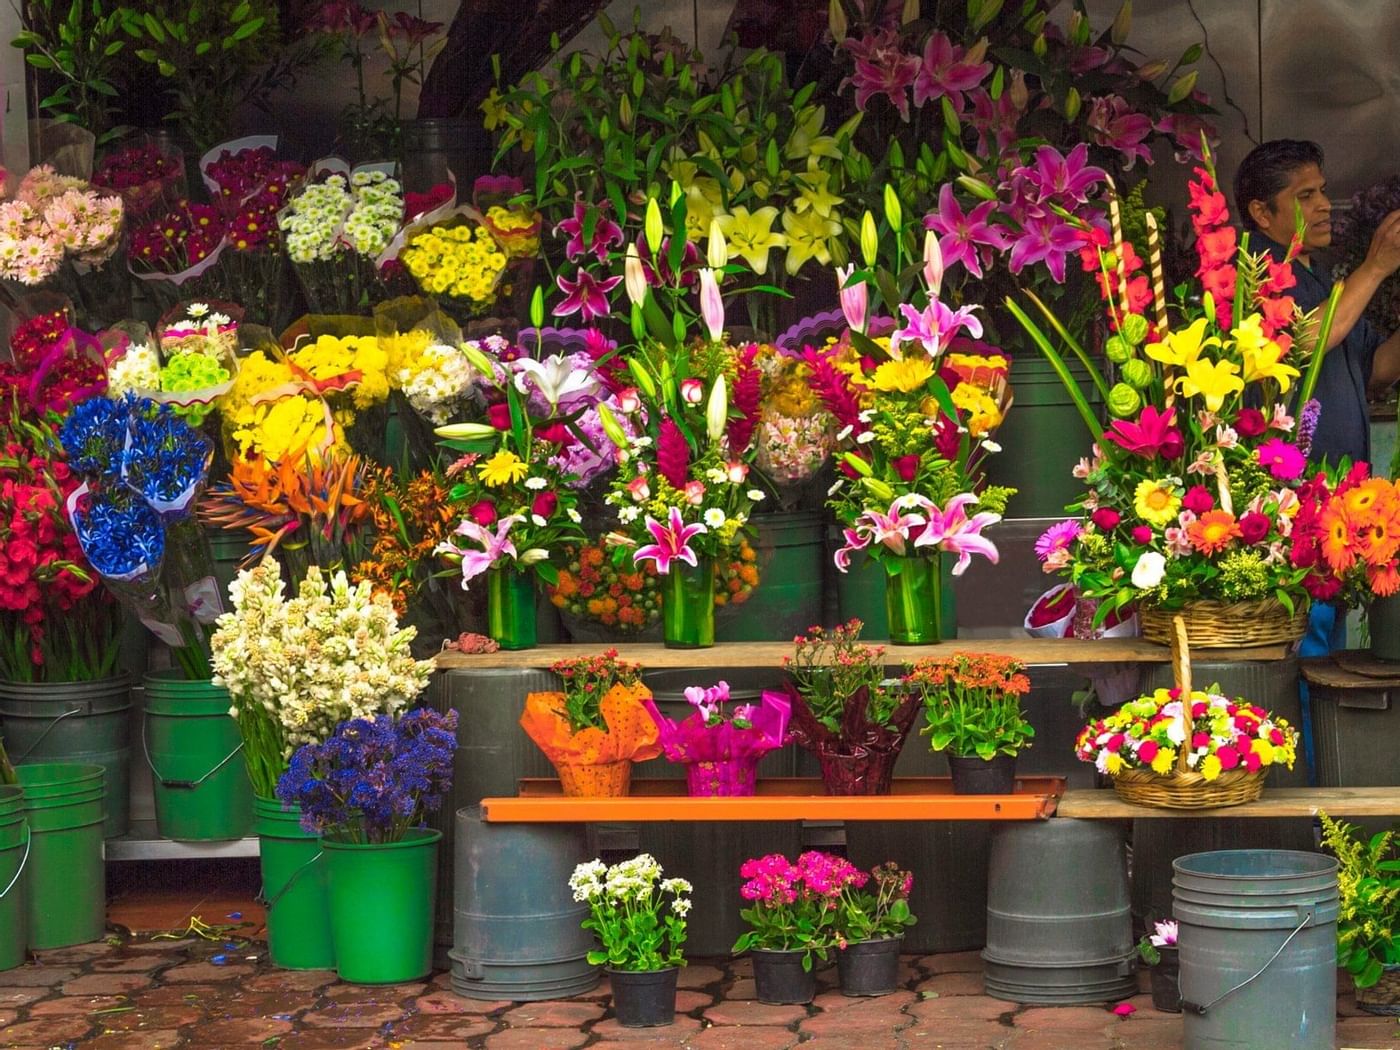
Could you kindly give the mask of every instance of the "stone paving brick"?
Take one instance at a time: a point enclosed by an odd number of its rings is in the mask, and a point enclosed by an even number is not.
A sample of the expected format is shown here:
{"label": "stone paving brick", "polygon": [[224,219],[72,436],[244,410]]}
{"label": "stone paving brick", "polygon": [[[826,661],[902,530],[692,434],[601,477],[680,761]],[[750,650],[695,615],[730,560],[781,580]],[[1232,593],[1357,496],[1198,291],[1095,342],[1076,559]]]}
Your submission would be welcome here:
{"label": "stone paving brick", "polygon": [[[21,1006],[43,998],[52,993],[47,987],[37,985],[30,987],[0,987],[0,1007]],[[7,978],[18,971],[12,970],[0,975],[0,979]]]}
{"label": "stone paving brick", "polygon": [[303,1024],[316,1028],[351,1028],[378,1027],[403,1018],[403,1009],[394,1003],[356,1003],[338,1004],[304,1014],[301,1019]]}
{"label": "stone paving brick", "polygon": [[127,997],[132,1001],[144,1005],[164,1005],[188,1003],[203,1000],[209,1000],[230,995],[232,990],[211,985],[187,984],[170,984],[146,988]]}
{"label": "stone paving brick", "polygon": [[115,1011],[89,1012],[87,1016],[105,1029],[124,1032],[139,1029],[157,1029],[174,1030],[190,1026],[198,1026],[205,1018],[204,1010],[193,1006],[159,1006],[155,1007],[124,1009]]}
{"label": "stone paving brick", "polygon": [[128,1032],[108,1032],[84,1043],[84,1047],[89,1047],[93,1050],[169,1050],[173,1048],[196,1045],[207,1047],[213,1045],[206,1043],[195,1043],[193,1039],[187,1041],[181,1038],[180,1033],[174,1030],[143,1030]]}
{"label": "stone paving brick", "polygon": [[61,948],[36,950],[34,954],[41,965],[59,965],[82,964],[117,950],[117,946],[110,944],[105,941],[99,941],[86,944],[74,945]]}
{"label": "stone paving brick", "polygon": [[984,981],[981,973],[961,972],[950,972],[932,976],[916,983],[916,991],[930,991],[942,996],[966,996],[971,995],[980,996],[984,994]]}
{"label": "stone paving brick", "polygon": [[55,988],[64,982],[76,977],[79,972],[77,968],[48,966],[44,965],[25,965],[4,972],[0,977],[6,987]]}
{"label": "stone paving brick", "polygon": [[96,959],[92,962],[91,967],[92,971],[97,973],[118,972],[126,972],[143,973],[152,971],[165,963],[158,956],[154,956],[149,955],[123,956]]}
{"label": "stone paving brick", "polygon": [[708,991],[688,990],[682,989],[677,991],[676,998],[676,1013],[687,1014],[709,1007],[715,1002],[715,996]]}
{"label": "stone paving brick", "polygon": [[724,977],[724,972],[717,967],[701,964],[691,964],[682,968],[678,976],[678,989],[699,989],[717,983]]}
{"label": "stone paving brick", "polygon": [[1086,1031],[1065,1029],[1051,1030],[1018,1029],[1016,1035],[1008,1044],[1009,1050],[1118,1050],[1123,1044],[1108,1035]]}
{"label": "stone paving brick", "polygon": [[621,1026],[612,1017],[599,1022],[590,1030],[603,1041],[637,1043],[658,1047],[683,1045],[685,1041],[701,1029],[701,1022],[694,1018],[678,1015],[673,1025],[660,1028],[648,1028],[632,1029]]}
{"label": "stone paving brick", "polygon": [[85,1017],[67,1015],[45,1017],[30,1021],[16,1023],[6,1027],[3,1034],[6,1042],[18,1044],[32,1043],[46,1046],[85,1038],[93,1029],[93,1023]]}
{"label": "stone paving brick", "polygon": [[923,956],[916,960],[917,965],[930,974],[961,972],[974,972],[980,974],[984,968],[979,951],[965,951],[964,952],[942,953]]}
{"label": "stone paving brick", "polygon": [[400,1003],[426,992],[428,986],[423,982],[406,983],[387,985],[360,985],[345,983],[334,983],[325,988],[322,994],[331,1001],[339,1003],[362,1003],[366,1002],[383,1003]]}
{"label": "stone paving brick", "polygon": [[28,1009],[28,1017],[64,1015],[81,1016],[100,1010],[132,1006],[131,1000],[124,996],[67,996],[33,1003]]}
{"label": "stone paving brick", "polygon": [[1096,1031],[1104,1029],[1118,1019],[1110,1010],[1097,1006],[1084,1006],[1042,1007],[1031,1006],[1019,1011],[1014,1018],[1014,1027],[1041,1030],[1057,1030]]}
{"label": "stone paving brick", "polygon": [[482,1044],[483,1050],[573,1050],[584,1045],[589,1038],[586,1034],[555,1029],[514,1029],[486,1036]]}
{"label": "stone paving brick", "polygon": [[263,1016],[298,1015],[316,1006],[315,993],[297,992],[273,993],[215,993],[202,1001],[210,1013],[211,1017],[229,1019]]}
{"label": "stone paving brick", "polygon": [[802,1005],[777,1005],[745,1000],[741,1001],[725,1000],[704,1010],[704,1020],[713,1025],[734,1025],[751,1026],[768,1025],[788,1027],[806,1019],[809,1013],[807,1007]]}
{"label": "stone paving brick", "polygon": [[919,998],[906,1007],[905,1012],[919,1020],[935,1021],[953,1018],[974,1020],[981,1022],[996,1022],[1017,1010],[1016,1004],[1005,1003],[985,997],[953,996],[939,997]]}
{"label": "stone paving brick", "polygon": [[249,1045],[258,1044],[275,1037],[285,1036],[293,1031],[293,1022],[266,1018],[242,1018],[244,1019],[214,1021],[199,1025],[196,1035],[209,1046],[232,1045]]}
{"label": "stone paving brick", "polygon": [[162,981],[179,982],[210,982],[241,981],[252,976],[255,971],[251,965],[243,964],[218,964],[202,961],[182,964],[163,971],[160,975]]}
{"label": "stone paving brick", "polygon": [[376,1029],[330,1029],[295,1032],[282,1038],[275,1044],[276,1050],[375,1050],[386,1045]]}
{"label": "stone paving brick", "polygon": [[497,1023],[493,1020],[467,1015],[423,1015],[419,1014],[391,1023],[384,1028],[384,1033],[393,1043],[405,1039],[457,1040],[459,1044],[468,1039],[484,1036],[495,1030]]}
{"label": "stone paving brick", "polygon": [[84,975],[65,982],[62,986],[63,993],[69,996],[126,994],[152,986],[153,978],[147,974],[118,973]]}
{"label": "stone paving brick", "polygon": [[501,1014],[501,1020],[511,1027],[580,1028],[604,1017],[605,1009],[602,1003],[587,1001],[556,1000],[522,1004]]}
{"label": "stone paving brick", "polygon": [[240,981],[240,987],[251,991],[315,991],[335,984],[337,980],[335,972],[327,970],[317,970],[295,971],[277,970]]}
{"label": "stone paving brick", "polygon": [[807,1037],[841,1036],[869,1036],[895,1032],[913,1024],[915,1019],[901,1011],[915,1000],[912,992],[901,992],[880,998],[854,1000],[835,996],[829,1006],[820,1013],[802,1022],[798,1029]]}
{"label": "stone paving brick", "polygon": [[412,1000],[408,1007],[426,1014],[466,1014],[481,1015],[490,1014],[513,1005],[510,1001],[486,1001],[466,999],[447,991],[437,990]]}
{"label": "stone paving brick", "polygon": [[[718,1026],[705,1029],[690,1038],[685,1045],[688,1050],[787,1050],[798,1045],[798,1035],[786,1029],[772,1026],[750,1027]],[[876,1050],[872,1046],[866,1050]]]}

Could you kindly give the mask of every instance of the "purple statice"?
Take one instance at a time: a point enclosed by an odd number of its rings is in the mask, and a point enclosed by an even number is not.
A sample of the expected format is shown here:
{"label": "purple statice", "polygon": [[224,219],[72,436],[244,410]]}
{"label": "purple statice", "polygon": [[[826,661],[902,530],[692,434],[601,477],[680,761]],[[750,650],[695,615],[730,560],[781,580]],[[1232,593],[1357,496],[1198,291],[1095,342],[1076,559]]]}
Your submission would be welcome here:
{"label": "purple statice", "polygon": [[439,809],[451,783],[458,713],[419,708],[396,720],[384,715],[342,723],[328,741],[299,748],[292,757],[288,770],[278,781],[277,796],[285,805],[300,804],[303,829],[312,834],[333,834],[352,842],[381,843],[400,841],[411,827],[420,826],[426,814]]}
{"label": "purple statice", "polygon": [[1316,399],[1310,399],[1303,407],[1300,413],[1295,442],[1298,449],[1304,457],[1310,455],[1312,443],[1321,411],[1320,402]]}

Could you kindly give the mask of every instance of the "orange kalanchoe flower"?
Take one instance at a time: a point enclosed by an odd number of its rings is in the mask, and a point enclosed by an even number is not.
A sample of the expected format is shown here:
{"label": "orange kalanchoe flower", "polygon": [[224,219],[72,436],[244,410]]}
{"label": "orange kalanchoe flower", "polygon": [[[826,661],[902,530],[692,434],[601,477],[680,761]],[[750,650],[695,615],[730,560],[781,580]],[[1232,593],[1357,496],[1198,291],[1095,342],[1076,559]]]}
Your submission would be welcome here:
{"label": "orange kalanchoe flower", "polygon": [[1242,537],[1241,531],[1234,515],[1227,511],[1217,509],[1207,511],[1187,527],[1187,538],[1195,549],[1206,554],[1212,554],[1221,550],[1229,544],[1231,540]]}

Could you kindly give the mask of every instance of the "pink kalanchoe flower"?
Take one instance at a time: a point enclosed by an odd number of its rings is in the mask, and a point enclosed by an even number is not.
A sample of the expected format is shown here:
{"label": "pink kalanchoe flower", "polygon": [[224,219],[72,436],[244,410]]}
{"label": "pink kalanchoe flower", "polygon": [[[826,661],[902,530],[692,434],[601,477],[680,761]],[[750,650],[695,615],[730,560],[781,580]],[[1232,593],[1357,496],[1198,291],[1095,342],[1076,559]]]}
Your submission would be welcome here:
{"label": "pink kalanchoe flower", "polygon": [[838,291],[842,311],[847,324],[852,330],[863,334],[866,329],[868,305],[868,291],[865,282],[861,281],[847,287],[850,278],[855,269],[854,263],[843,267],[837,267]]}
{"label": "pink kalanchoe flower", "polygon": [[991,63],[983,61],[967,61],[964,49],[953,44],[945,33],[938,29],[929,38],[924,49],[918,73],[913,83],[913,97],[915,106],[923,106],[927,101],[948,97],[959,114],[964,108],[964,93],[976,88],[992,71]]}
{"label": "pink kalanchoe flower", "polygon": [[709,531],[703,523],[686,524],[679,508],[672,506],[669,511],[668,522],[665,526],[649,516],[645,519],[645,526],[655,542],[638,548],[633,557],[636,564],[649,560],[654,562],[659,574],[668,574],[673,562],[679,560],[693,567],[698,565],[698,556],[688,542],[696,536]]}
{"label": "pink kalanchoe flower", "polygon": [[454,533],[482,546],[480,550],[464,549],[449,540],[440,545],[436,550],[461,555],[462,584],[464,591],[472,579],[484,573],[504,557],[516,558],[517,550],[508,535],[512,527],[524,519],[524,515],[516,514],[500,519],[494,532],[472,520],[463,520]]}
{"label": "pink kalanchoe flower", "polygon": [[569,236],[565,251],[568,261],[575,261],[591,251],[601,263],[607,261],[609,247],[620,246],[626,241],[618,224],[608,217],[610,205],[606,202],[596,206],[597,216],[595,221],[591,239],[586,245],[583,239],[589,205],[576,198],[572,217],[561,221],[555,228],[555,233]]}
{"label": "pink kalanchoe flower", "polygon": [[926,228],[941,234],[939,245],[945,268],[955,263],[961,263],[972,277],[980,278],[984,275],[979,249],[1005,250],[1011,243],[1006,233],[989,222],[998,205],[997,201],[984,201],[965,213],[958,202],[950,184],[946,184],[940,189],[938,209],[925,217],[924,222]]}
{"label": "pink kalanchoe flower", "polygon": [[1001,515],[983,511],[969,518],[964,508],[977,502],[977,497],[969,492],[953,496],[942,510],[927,500],[927,526],[914,542],[915,547],[933,546],[940,550],[958,555],[958,559],[952,570],[953,575],[961,575],[969,565],[973,554],[980,554],[995,565],[999,559],[997,547],[981,534],[985,528],[1000,521]]}
{"label": "pink kalanchoe flower", "polygon": [[902,51],[897,33],[892,30],[882,30],[860,39],[849,37],[843,44],[853,55],[855,70],[846,82],[854,86],[856,107],[864,113],[873,98],[882,95],[895,107],[904,121],[909,119],[909,89],[920,72],[920,59]]}
{"label": "pink kalanchoe flower", "polygon": [[575,280],[571,281],[561,274],[556,277],[556,283],[565,296],[554,308],[553,312],[556,317],[564,317],[578,312],[584,321],[606,316],[612,311],[608,295],[623,279],[621,275],[600,280],[596,279],[588,271],[580,269]]}

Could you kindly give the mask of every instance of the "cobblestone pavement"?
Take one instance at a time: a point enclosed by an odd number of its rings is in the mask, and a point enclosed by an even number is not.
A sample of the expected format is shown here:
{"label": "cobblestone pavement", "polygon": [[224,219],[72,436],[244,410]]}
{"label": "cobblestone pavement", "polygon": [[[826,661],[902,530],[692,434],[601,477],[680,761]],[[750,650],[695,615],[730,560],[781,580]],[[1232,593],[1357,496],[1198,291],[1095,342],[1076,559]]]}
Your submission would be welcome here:
{"label": "cobblestone pavement", "polygon": [[[630,1046],[683,1047],[699,1050],[1063,1050],[1172,1050],[1181,1046],[1181,1017],[1155,1012],[1145,993],[1130,1000],[1136,1011],[1124,1018],[1100,1007],[1049,1008],[1019,1007],[983,996],[979,957],[974,952],[905,958],[902,990],[879,999],[847,999],[834,990],[834,972],[822,973],[819,997],[811,1006],[766,1006],[755,1001],[748,961],[694,962],[681,974],[676,1024],[665,1029],[623,1030],[612,1018],[606,982],[593,993],[568,1000],[526,1004],[471,1001],[452,994],[446,973],[420,983],[384,987],[346,986],[328,972],[287,972],[271,968],[259,941],[243,941],[235,929],[231,940],[165,939],[114,934],[107,942],[42,952],[21,968],[0,973],[0,1047],[32,1049],[81,1047],[95,1050],[260,1047],[276,1050],[356,1050],[363,1048],[522,1050],[567,1050]],[[1400,1048],[1396,1020],[1358,1016],[1349,995],[1339,1001],[1339,1047]]]}

